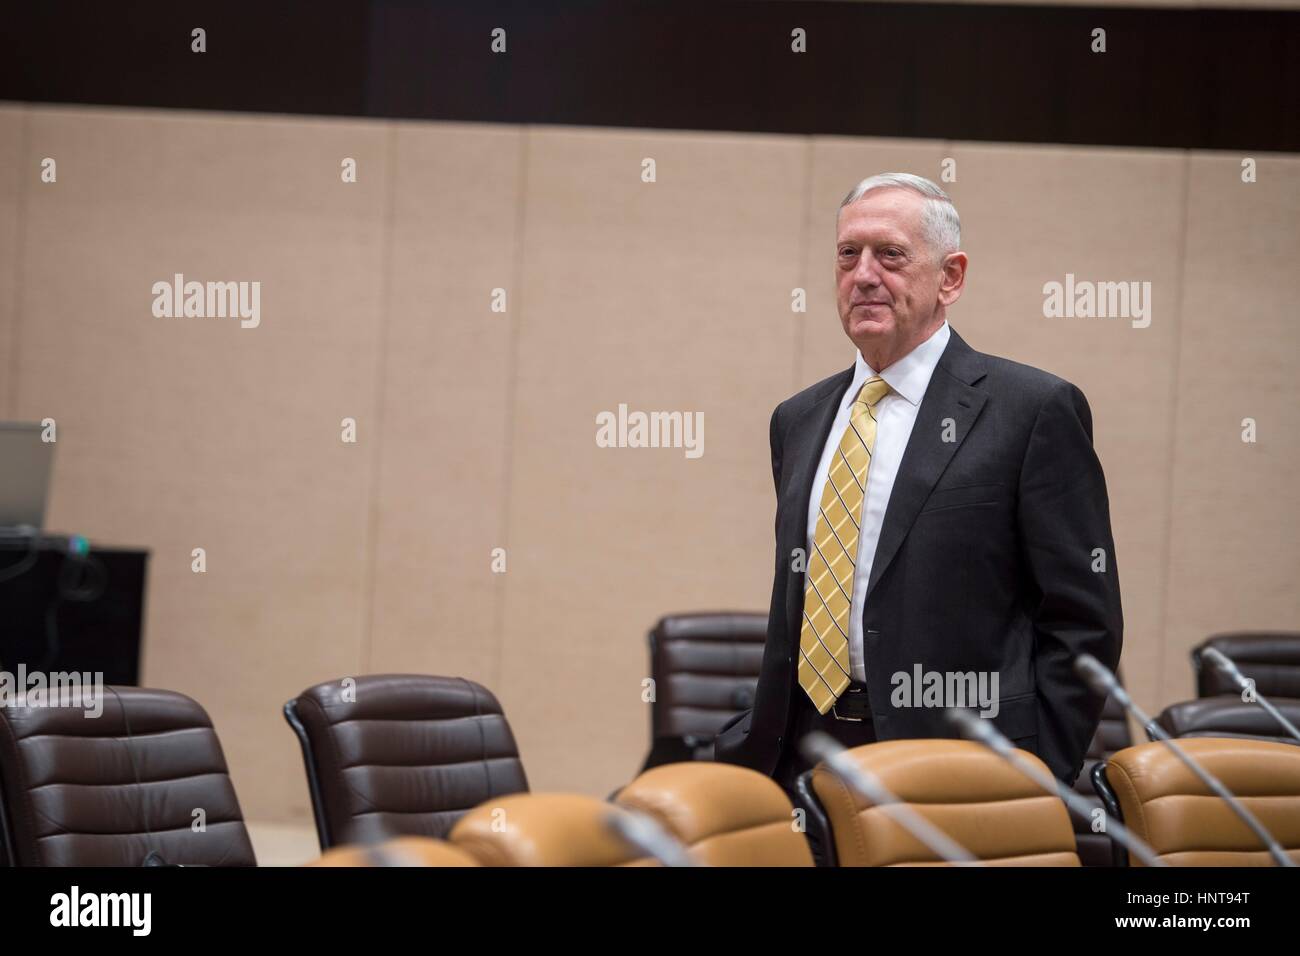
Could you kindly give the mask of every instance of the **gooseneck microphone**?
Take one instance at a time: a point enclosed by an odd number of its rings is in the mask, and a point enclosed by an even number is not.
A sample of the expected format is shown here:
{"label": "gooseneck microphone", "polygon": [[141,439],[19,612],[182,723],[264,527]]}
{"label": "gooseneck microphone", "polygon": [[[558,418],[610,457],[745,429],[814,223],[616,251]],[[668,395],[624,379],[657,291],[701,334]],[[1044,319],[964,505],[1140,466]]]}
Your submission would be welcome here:
{"label": "gooseneck microphone", "polygon": [[1085,653],[1075,658],[1074,669],[1096,694],[1104,698],[1108,694],[1137,719],[1152,739],[1166,747],[1243,821],[1262,842],[1279,866],[1296,866],[1269,832],[1246,806],[1218,779],[1172,740],[1161,727],[1135,704],[1111,672],[1094,657]]}
{"label": "gooseneck microphone", "polygon": [[700,865],[681,842],[649,815],[626,809],[617,809],[605,815],[604,822],[612,832],[630,846],[668,867],[692,867]]}
{"label": "gooseneck microphone", "polygon": [[1248,691],[1250,696],[1294,738],[1300,741],[1300,732],[1271,702],[1255,688],[1253,682],[1244,676],[1234,661],[1216,648],[1208,647],[1202,650],[1201,657],[1210,661],[1233,682],[1236,687],[1244,693]]}
{"label": "gooseneck microphone", "polygon": [[876,775],[857,764],[844,746],[823,731],[814,731],[803,738],[799,744],[801,752],[812,764],[822,763],[852,791],[867,799],[942,859],[951,864],[962,866],[983,866],[982,862],[902,801],[885,786]]}
{"label": "gooseneck microphone", "polygon": [[[945,714],[965,738],[987,747],[1044,790],[1058,795],[1073,811],[1088,819],[1096,808],[1085,798],[1053,776],[1024,758],[1007,737],[997,730],[989,720],[983,719],[965,709],[951,708]],[[1105,832],[1148,866],[1169,866],[1155,854],[1150,846],[1135,835],[1118,820],[1108,820]]]}

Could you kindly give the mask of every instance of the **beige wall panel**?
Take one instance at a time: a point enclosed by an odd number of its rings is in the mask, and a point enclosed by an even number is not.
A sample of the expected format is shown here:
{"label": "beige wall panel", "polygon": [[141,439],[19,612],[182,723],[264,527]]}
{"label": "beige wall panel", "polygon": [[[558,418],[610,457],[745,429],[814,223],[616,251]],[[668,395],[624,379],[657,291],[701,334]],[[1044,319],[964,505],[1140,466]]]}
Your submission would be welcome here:
{"label": "beige wall panel", "polygon": [[[1184,168],[1182,155],[1170,152],[954,143],[950,147],[959,175],[951,190],[963,218],[963,244],[971,256],[967,291],[951,312],[952,323],[975,348],[1045,369],[1078,385],[1087,397],[1093,413],[1094,442],[1107,478],[1125,618],[1125,643],[1121,663],[1125,680],[1141,703],[1153,704],[1163,628],[1161,595],[1165,584],[1168,520],[1168,476],[1174,364],[1179,331],[1178,298]],[[1078,281],[1150,282],[1151,322],[1147,328],[1134,327],[1134,318],[1044,318],[1044,283],[1065,281],[1068,272]]]}
{"label": "beige wall panel", "polygon": [[[512,465],[503,691],[534,785],[604,793],[633,776],[648,746],[649,716],[639,682],[649,674],[644,634],[661,613],[725,606],[766,610],[770,596],[774,505],[768,441],[770,410],[790,392],[795,325],[791,320],[790,291],[799,284],[807,152],[800,140],[753,136],[550,129],[530,132]],[[704,455],[690,460],[680,448],[599,448],[595,441],[597,415],[624,403],[632,410],[704,412]],[[642,158],[657,161],[657,183],[641,182]]]}
{"label": "beige wall panel", "polygon": [[[383,443],[380,477],[372,639],[367,671],[430,673],[469,677],[495,689],[498,683],[503,575],[490,573],[491,549],[505,544],[505,470],[508,462],[512,343],[518,315],[517,280],[522,130],[476,124],[400,124],[396,136],[394,246],[384,378]],[[490,310],[492,289],[505,288],[510,311],[501,315]]]}
{"label": "beige wall panel", "polygon": [[18,104],[0,103],[0,419],[10,418],[16,394],[15,372],[17,355],[14,327],[19,296],[18,282],[23,230],[25,193],[29,180],[38,177],[38,170],[24,165],[23,138],[25,134],[26,108]]}
{"label": "beige wall panel", "polygon": [[[1300,245],[1300,157],[1258,154],[1258,182],[1242,183],[1241,154],[1196,154],[1192,156],[1182,342],[1179,374],[1176,454],[1172,475],[1173,516],[1166,653],[1162,676],[1162,704],[1195,695],[1188,651],[1212,632],[1261,628],[1300,629],[1300,592],[1295,581],[1300,562],[1300,511],[1297,507],[1296,476],[1300,458],[1300,413],[1297,401],[1296,363],[1300,337],[1293,287]],[[1242,442],[1244,418],[1256,420],[1256,442]]]}
{"label": "beige wall panel", "polygon": [[[306,816],[308,804],[296,745],[278,707],[308,683],[358,667],[367,508],[372,468],[385,188],[385,140],[382,127],[369,123],[117,111],[33,110],[27,158],[50,155],[59,159],[59,188],[31,192],[23,286],[19,412],[25,418],[56,417],[59,427],[50,526],[107,542],[151,549],[143,680],[190,694],[208,708],[223,739],[241,800],[248,816]],[[262,281],[261,327],[245,329],[230,318],[155,318],[151,285],[177,272],[196,280]],[[350,415],[360,423],[357,445],[340,441],[340,420]],[[360,162],[360,183],[339,181],[344,156]],[[207,573],[192,573],[190,552],[207,548]]]}

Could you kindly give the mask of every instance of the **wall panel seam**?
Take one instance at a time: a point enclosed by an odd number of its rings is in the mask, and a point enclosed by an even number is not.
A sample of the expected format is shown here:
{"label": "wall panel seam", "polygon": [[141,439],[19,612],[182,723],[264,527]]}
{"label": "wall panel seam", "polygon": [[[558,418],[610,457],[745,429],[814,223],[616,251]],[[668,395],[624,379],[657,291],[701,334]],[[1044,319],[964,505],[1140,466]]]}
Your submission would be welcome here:
{"label": "wall panel seam", "polygon": [[21,337],[21,311],[23,303],[22,287],[26,261],[28,198],[27,188],[33,188],[26,178],[32,109],[28,104],[22,104],[16,171],[17,183],[14,234],[14,259],[12,270],[11,306],[6,333],[8,339],[9,359],[7,398],[2,412],[6,418],[17,418],[19,406],[19,380]]}
{"label": "wall panel seam", "polygon": [[496,692],[502,687],[506,621],[512,495],[514,486],[514,432],[516,420],[518,356],[522,324],[523,284],[528,195],[528,167],[533,126],[526,123],[519,128],[519,138],[515,227],[512,255],[510,305],[505,314],[508,341],[506,351],[504,420],[502,430],[503,441],[501,486],[499,490],[498,544],[506,557],[506,573],[499,575],[500,592],[493,603],[493,633],[494,649],[490,669],[491,688]]}
{"label": "wall panel seam", "polygon": [[1175,326],[1173,360],[1170,380],[1169,445],[1165,507],[1164,552],[1160,567],[1162,583],[1157,632],[1162,636],[1157,647],[1157,656],[1155,698],[1157,702],[1166,700],[1168,650],[1176,635],[1171,634],[1169,609],[1172,591],[1172,549],[1174,533],[1174,503],[1178,492],[1179,416],[1182,389],[1181,374],[1184,332],[1182,314],[1189,248],[1191,150],[1183,150],[1182,200],[1180,206],[1179,253],[1176,259],[1176,273],[1173,314]]}
{"label": "wall panel seam", "polygon": [[380,284],[379,326],[376,341],[373,425],[366,430],[372,437],[367,493],[368,501],[364,548],[361,629],[358,651],[359,673],[368,674],[373,656],[375,594],[377,582],[378,540],[380,529],[380,494],[381,490],[386,392],[386,374],[388,363],[388,337],[394,276],[394,255],[396,220],[398,123],[386,123],[385,149],[386,183],[385,207],[381,223],[382,234],[379,272]]}

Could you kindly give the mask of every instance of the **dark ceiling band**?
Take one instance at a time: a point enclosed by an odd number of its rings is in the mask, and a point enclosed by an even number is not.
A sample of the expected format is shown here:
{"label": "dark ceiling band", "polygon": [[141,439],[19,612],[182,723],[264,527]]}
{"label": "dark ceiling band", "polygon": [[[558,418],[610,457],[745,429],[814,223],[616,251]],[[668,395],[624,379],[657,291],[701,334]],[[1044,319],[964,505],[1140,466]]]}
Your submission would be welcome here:
{"label": "dark ceiling band", "polygon": [[[469,121],[1214,149],[1297,151],[1300,140],[1300,11],[833,2],[501,2],[421,3],[386,0],[173,3],[169,0],[90,4],[47,0],[16,5],[7,15],[14,45],[0,61],[0,98],[22,101]],[[190,32],[197,26],[206,30],[206,53],[190,52]],[[493,29],[504,29],[505,53],[491,51]],[[806,52],[792,52],[794,30],[805,30]],[[1094,30],[1105,30],[1106,52],[1095,52]]]}

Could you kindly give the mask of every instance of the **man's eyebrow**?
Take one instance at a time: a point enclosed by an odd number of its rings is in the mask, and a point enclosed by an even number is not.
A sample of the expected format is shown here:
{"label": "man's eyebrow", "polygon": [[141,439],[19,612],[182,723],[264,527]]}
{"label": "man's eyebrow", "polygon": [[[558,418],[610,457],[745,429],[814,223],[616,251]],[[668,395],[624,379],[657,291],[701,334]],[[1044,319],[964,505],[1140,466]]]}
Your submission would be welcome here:
{"label": "man's eyebrow", "polygon": [[837,247],[847,244],[861,244],[865,241],[874,240],[876,244],[891,244],[910,249],[912,244],[905,238],[892,233],[882,237],[860,236],[839,236],[836,243]]}

